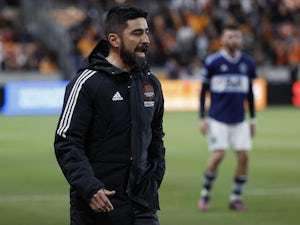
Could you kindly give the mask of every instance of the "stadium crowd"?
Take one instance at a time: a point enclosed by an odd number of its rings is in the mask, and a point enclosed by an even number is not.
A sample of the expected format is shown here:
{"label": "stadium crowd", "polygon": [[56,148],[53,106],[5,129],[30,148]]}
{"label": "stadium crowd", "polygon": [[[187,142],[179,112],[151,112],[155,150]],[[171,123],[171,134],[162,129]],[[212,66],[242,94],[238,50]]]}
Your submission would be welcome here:
{"label": "stadium crowd", "polygon": [[[221,26],[226,21],[234,20],[240,23],[244,37],[244,50],[255,58],[257,65],[286,66],[290,67],[292,72],[296,73],[300,63],[300,0],[159,0],[148,1],[136,0],[116,0],[112,1],[104,0],[65,0],[55,1],[57,5],[52,4],[49,14],[60,25],[68,29],[73,45],[74,65],[78,65],[79,61],[86,56],[103,35],[102,27],[100,22],[108,9],[113,4],[131,3],[149,10],[149,23],[151,31],[151,48],[147,60],[154,66],[166,69],[169,79],[188,78],[196,76],[201,68],[204,57],[217,50],[220,46],[218,38]],[[37,40],[27,31],[26,26],[20,24],[16,11],[10,10],[0,1],[0,61],[2,70],[13,70],[36,69],[46,73],[57,70],[55,53]]]}
{"label": "stadium crowd", "polygon": [[33,36],[28,30],[26,26],[22,22],[20,18],[19,1],[0,1],[0,70],[5,71],[23,71],[27,70],[32,71],[39,71],[42,73],[51,73],[56,71],[57,67],[55,61],[55,53],[49,49]]}

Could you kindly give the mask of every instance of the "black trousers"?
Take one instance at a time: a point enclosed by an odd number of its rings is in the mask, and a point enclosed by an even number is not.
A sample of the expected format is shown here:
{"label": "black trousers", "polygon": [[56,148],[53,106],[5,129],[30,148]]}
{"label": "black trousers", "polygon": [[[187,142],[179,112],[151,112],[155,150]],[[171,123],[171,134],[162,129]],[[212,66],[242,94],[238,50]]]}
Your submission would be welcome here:
{"label": "black trousers", "polygon": [[159,222],[158,217],[156,211],[157,210],[151,210],[143,208],[137,205],[133,205],[134,216],[133,223],[131,224],[136,225],[159,225]]}
{"label": "black trousers", "polygon": [[159,222],[156,210],[150,210],[148,209],[133,203],[131,201],[127,201],[123,203],[125,204],[120,205],[110,212],[106,213],[107,212],[102,212],[96,213],[86,207],[83,208],[79,207],[71,207],[71,225],[159,225]]}

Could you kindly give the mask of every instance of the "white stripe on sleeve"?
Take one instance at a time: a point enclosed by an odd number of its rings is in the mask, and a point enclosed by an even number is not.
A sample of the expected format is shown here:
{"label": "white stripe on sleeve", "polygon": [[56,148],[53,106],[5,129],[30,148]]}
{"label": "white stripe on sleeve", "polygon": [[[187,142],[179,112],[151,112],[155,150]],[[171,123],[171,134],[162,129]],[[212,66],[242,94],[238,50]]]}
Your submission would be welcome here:
{"label": "white stripe on sleeve", "polygon": [[79,77],[72,88],[71,92],[69,96],[64,110],[61,118],[59,126],[57,130],[57,134],[65,138],[66,137],[66,133],[70,125],[74,110],[80,90],[81,90],[82,86],[85,82],[87,80],[97,72],[95,71],[89,70],[85,70]]}

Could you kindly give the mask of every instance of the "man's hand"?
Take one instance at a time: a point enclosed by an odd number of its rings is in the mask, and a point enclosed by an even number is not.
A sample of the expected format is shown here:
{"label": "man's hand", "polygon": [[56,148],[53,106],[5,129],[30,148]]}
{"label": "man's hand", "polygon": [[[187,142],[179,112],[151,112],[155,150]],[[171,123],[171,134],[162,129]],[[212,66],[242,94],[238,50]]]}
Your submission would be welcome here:
{"label": "man's hand", "polygon": [[112,196],[115,195],[115,191],[109,191],[105,189],[100,189],[92,198],[90,201],[89,206],[94,212],[108,212],[112,210],[113,210],[113,206],[110,201],[109,202],[108,196]]}
{"label": "man's hand", "polygon": [[205,118],[201,118],[199,122],[199,129],[202,134],[205,135],[207,134],[208,126],[207,122]]}

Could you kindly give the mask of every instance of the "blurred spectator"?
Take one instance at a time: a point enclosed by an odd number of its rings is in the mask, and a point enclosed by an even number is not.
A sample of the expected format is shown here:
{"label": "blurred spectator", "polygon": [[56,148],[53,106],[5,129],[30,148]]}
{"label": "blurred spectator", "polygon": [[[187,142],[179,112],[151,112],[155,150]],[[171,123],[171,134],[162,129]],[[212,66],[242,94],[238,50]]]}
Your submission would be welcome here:
{"label": "blurred spectator", "polygon": [[[219,33],[223,23],[232,20],[240,23],[245,45],[243,50],[253,56],[258,66],[269,65],[290,67],[292,76],[297,77],[300,60],[300,42],[299,38],[300,34],[300,0],[183,0],[155,0],[151,1],[133,0],[116,0],[112,1],[104,0],[59,0],[51,1],[53,7],[48,14],[61,26],[68,30],[73,43],[73,65],[78,65],[81,60],[88,55],[99,39],[103,37],[102,20],[106,12],[112,5],[128,3],[147,8],[149,12],[149,24],[151,32],[151,46],[148,59],[151,65],[167,69],[170,78],[180,79],[187,76],[192,78],[198,75],[198,69],[201,65],[203,59],[209,54],[216,51],[220,48]],[[50,71],[57,70],[56,57],[49,57],[51,51],[27,32],[25,25],[20,24],[17,11],[18,1],[0,1],[0,57],[1,69],[12,70],[29,69],[33,70]],[[7,8],[8,2],[13,2]]]}
{"label": "blurred spectator", "polygon": [[54,63],[56,55],[55,53],[51,52],[47,53],[46,53],[44,57],[41,60],[39,64],[39,72],[43,74],[51,74],[57,72],[58,69],[56,64]]}
{"label": "blurred spectator", "polygon": [[82,36],[78,41],[76,45],[76,48],[81,56],[83,57],[87,57],[93,48],[94,48],[98,41],[97,29],[96,28],[94,25],[89,25],[87,28],[87,29]]}
{"label": "blurred spectator", "polygon": [[[5,7],[0,10],[0,52],[1,70],[11,71],[28,70],[33,70],[38,71],[41,63],[45,57],[47,57],[48,52],[42,44],[33,38],[26,28],[21,22],[19,16],[19,12],[18,8],[12,7]],[[55,57],[52,57],[51,60],[52,60],[51,64],[56,68]]]}

